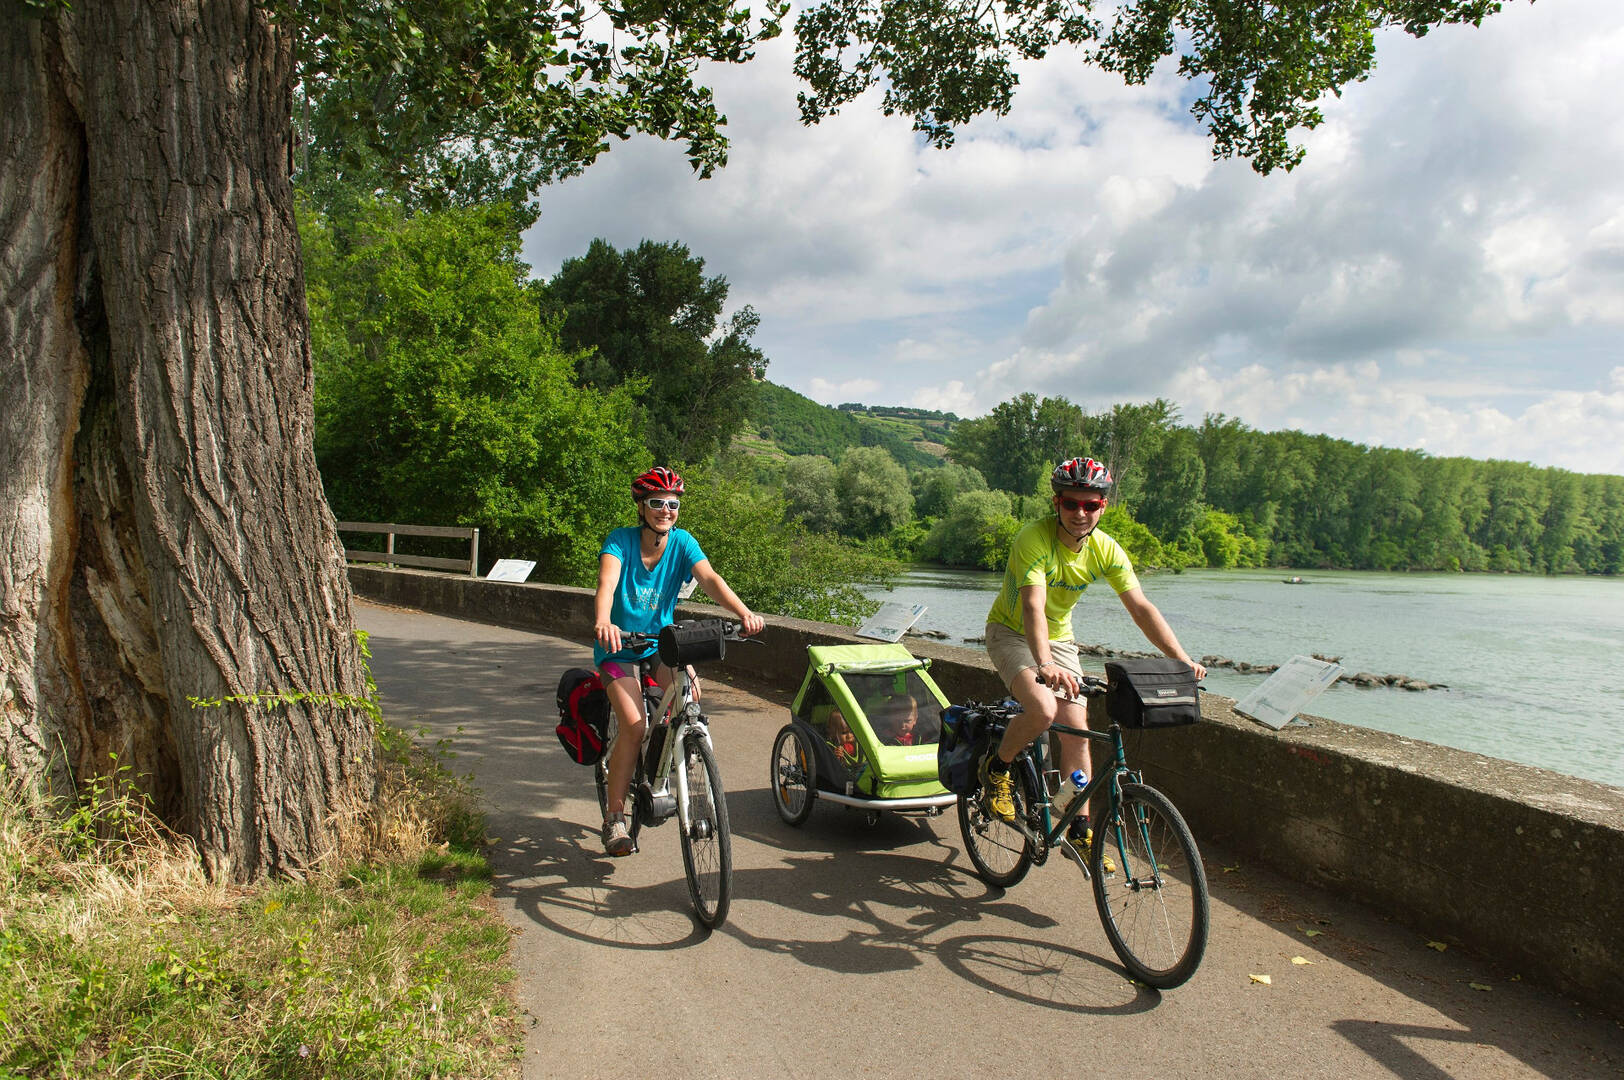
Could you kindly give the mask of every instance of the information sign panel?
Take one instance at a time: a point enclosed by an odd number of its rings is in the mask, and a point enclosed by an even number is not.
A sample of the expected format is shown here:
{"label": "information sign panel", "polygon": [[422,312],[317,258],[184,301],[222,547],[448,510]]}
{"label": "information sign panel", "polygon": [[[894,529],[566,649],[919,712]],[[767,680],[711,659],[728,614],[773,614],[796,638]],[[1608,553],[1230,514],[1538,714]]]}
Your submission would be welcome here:
{"label": "information sign panel", "polygon": [[1284,727],[1315,697],[1336,680],[1343,670],[1340,665],[1298,654],[1286,662],[1260,686],[1236,704],[1235,710],[1277,730]]}
{"label": "information sign panel", "polygon": [[925,611],[926,605],[887,602],[855,631],[858,636],[889,642],[899,641]]}
{"label": "information sign panel", "polygon": [[519,582],[525,581],[536,565],[535,561],[515,559],[499,559],[492,567],[487,576],[487,580]]}

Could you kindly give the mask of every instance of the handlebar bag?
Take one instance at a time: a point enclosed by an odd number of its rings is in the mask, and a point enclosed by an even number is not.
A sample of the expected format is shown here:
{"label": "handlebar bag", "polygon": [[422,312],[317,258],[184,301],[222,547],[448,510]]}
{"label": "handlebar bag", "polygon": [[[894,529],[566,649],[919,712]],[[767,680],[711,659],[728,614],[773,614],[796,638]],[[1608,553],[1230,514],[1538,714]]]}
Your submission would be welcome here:
{"label": "handlebar bag", "polygon": [[557,690],[557,703],[560,719],[554,731],[564,749],[577,764],[592,766],[603,758],[607,741],[610,706],[598,673],[592,669],[568,669],[560,679]]}
{"label": "handlebar bag", "polygon": [[1104,665],[1107,678],[1106,709],[1109,720],[1125,728],[1152,729],[1194,724],[1200,717],[1199,694],[1194,670],[1182,661],[1166,658],[1111,660]]}
{"label": "handlebar bag", "polygon": [[658,639],[658,653],[662,663],[673,668],[689,664],[697,664],[724,659],[727,623],[720,619],[680,621],[667,626],[660,631]]}

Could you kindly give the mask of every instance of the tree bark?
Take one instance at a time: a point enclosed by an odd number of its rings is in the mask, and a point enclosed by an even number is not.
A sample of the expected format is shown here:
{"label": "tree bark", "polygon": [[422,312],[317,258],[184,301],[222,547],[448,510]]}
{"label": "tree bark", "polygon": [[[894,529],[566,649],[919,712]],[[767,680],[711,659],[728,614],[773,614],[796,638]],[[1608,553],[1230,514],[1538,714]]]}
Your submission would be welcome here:
{"label": "tree bark", "polygon": [[[315,465],[308,323],[289,175],[292,26],[249,2],[108,0],[40,13],[12,2],[0,21],[0,316],[0,356],[6,364],[0,428],[0,759],[10,771],[64,794],[124,765],[168,821],[195,836],[211,874],[236,881],[306,869],[330,850],[339,823],[373,797],[372,732],[364,710],[299,697],[364,693],[342,551]],[[293,695],[293,704],[235,703],[195,709],[187,698],[250,697],[268,692]]]}

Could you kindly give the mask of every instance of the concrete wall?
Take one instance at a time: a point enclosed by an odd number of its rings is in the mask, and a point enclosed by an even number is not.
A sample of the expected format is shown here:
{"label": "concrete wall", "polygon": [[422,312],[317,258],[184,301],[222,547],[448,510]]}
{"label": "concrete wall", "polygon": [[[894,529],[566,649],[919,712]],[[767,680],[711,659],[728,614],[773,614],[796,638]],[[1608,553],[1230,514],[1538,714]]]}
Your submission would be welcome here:
{"label": "concrete wall", "polygon": [[[1624,1016],[1624,789],[1309,716],[1310,726],[1274,731],[1234,714],[1230,699],[1204,695],[1202,724],[1165,732],[1129,734],[1128,760],[1175,801],[1196,832],[1296,879],[1330,889],[1401,919],[1429,938],[1459,943],[1520,973]],[[354,566],[349,574],[356,593],[378,601],[590,641],[591,590],[544,585],[500,583],[454,575]],[[787,689],[797,687],[804,673],[806,645],[859,641],[840,627],[774,617],[756,645],[733,646],[724,665],[735,675]],[[909,639],[910,650],[932,660],[932,673],[951,700],[997,700],[1004,691],[983,652]]]}

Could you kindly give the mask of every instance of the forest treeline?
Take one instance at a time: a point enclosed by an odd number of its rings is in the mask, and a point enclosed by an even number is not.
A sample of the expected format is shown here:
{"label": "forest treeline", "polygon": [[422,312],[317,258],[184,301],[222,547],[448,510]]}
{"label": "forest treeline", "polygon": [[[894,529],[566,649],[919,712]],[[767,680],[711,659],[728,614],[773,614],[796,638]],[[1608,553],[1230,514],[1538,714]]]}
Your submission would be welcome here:
{"label": "forest treeline", "polygon": [[1059,457],[1085,453],[1108,462],[1119,481],[1103,525],[1146,568],[1269,566],[1616,574],[1624,568],[1624,478],[1378,448],[1296,431],[1260,432],[1221,415],[1186,424],[1170,402],[1096,405],[1023,393],[972,419],[905,407],[824,406],[765,379],[770,363],[752,340],[760,317],[748,307],[728,310],[728,283],[680,243],[647,241],[622,251],[601,240],[542,282],[518,256],[526,216],[504,201],[430,210],[353,192],[342,199],[304,197],[300,209],[316,373],[316,450],[329,500],[340,519],[479,526],[483,558],[534,558],[537,579],[591,585],[602,535],[632,520],[626,478],[657,461],[679,466],[691,480],[682,520],[752,606],[802,617],[849,622],[869,608],[862,587],[889,579],[906,560],[998,569],[1020,524],[1049,512],[1046,472]]}

